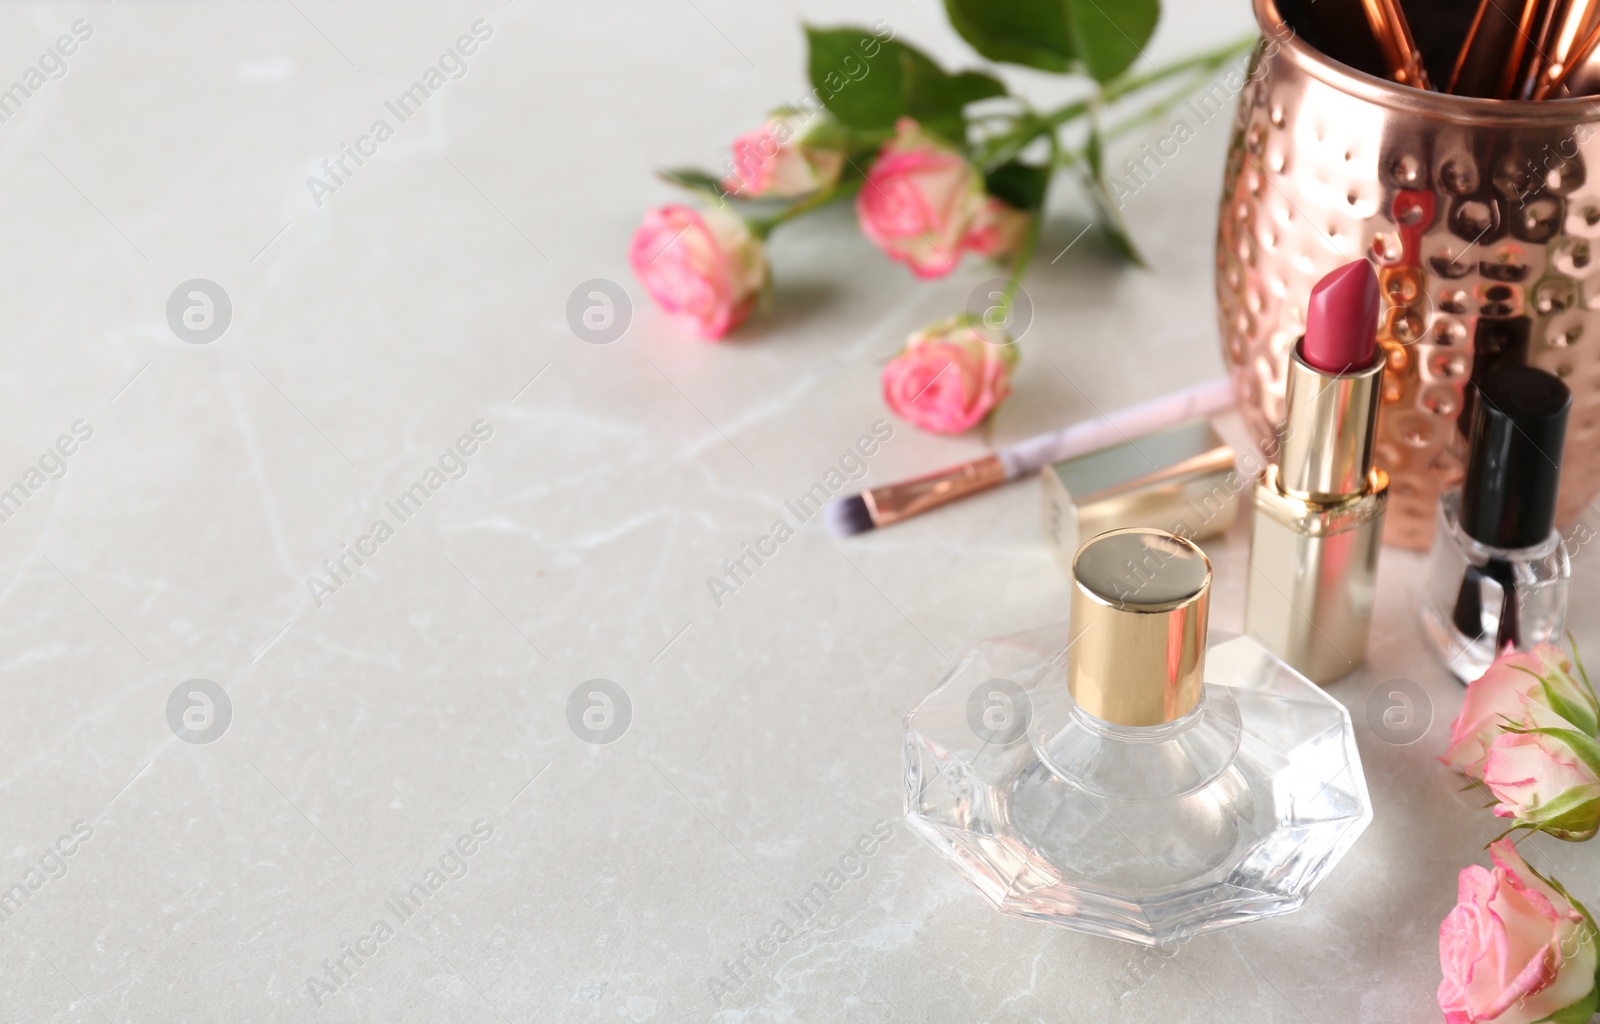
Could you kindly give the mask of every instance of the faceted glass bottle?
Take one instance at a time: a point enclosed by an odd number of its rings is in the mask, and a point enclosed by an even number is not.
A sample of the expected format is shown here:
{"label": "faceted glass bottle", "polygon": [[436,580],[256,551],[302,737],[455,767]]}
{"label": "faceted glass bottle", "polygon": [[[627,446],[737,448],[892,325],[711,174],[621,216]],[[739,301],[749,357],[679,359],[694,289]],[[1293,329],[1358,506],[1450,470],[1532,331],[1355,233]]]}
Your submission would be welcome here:
{"label": "faceted glass bottle", "polygon": [[1552,530],[1541,544],[1517,549],[1498,548],[1477,541],[1463,529],[1459,521],[1460,491],[1442,496],[1430,559],[1428,589],[1422,615],[1427,635],[1450,670],[1465,683],[1480,677],[1493,661],[1503,643],[1524,651],[1542,642],[1559,641],[1564,627],[1571,568],[1568,550],[1558,531]]}
{"label": "faceted glass bottle", "polygon": [[[1366,827],[1372,814],[1348,715],[1340,704],[1247,636],[1204,646],[1209,564],[1194,545],[1153,529],[1104,534],[1087,543],[1076,558],[1072,623],[985,642],[972,651],[906,719],[907,817],[911,826],[999,911],[1152,946],[1297,908]],[[1106,557],[1085,569],[1086,553]],[[1106,578],[1108,566],[1124,580]]]}

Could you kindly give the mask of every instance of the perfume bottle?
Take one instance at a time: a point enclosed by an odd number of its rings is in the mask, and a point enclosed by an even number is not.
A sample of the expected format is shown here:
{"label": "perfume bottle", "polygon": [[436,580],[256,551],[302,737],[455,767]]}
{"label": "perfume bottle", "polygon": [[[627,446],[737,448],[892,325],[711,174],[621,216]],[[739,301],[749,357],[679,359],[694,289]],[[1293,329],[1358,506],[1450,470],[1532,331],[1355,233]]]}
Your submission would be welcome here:
{"label": "perfume bottle", "polygon": [[1162,530],[1138,528],[1107,532],[1085,543],[1075,556],[1070,622],[980,644],[906,718],[907,822],[999,911],[1089,933],[1152,946],[1297,908],[1368,825],[1371,809],[1348,714],[1344,707],[1249,636],[1206,644],[1211,565],[1197,546]]}
{"label": "perfume bottle", "polygon": [[1448,668],[1464,683],[1478,678],[1507,647],[1521,651],[1560,636],[1564,623],[1570,572],[1569,554],[1554,523],[1562,454],[1571,393],[1559,378],[1530,367],[1501,368],[1477,386],[1468,445],[1469,456],[1462,488],[1442,495],[1429,567],[1429,583],[1422,614],[1425,631]]}

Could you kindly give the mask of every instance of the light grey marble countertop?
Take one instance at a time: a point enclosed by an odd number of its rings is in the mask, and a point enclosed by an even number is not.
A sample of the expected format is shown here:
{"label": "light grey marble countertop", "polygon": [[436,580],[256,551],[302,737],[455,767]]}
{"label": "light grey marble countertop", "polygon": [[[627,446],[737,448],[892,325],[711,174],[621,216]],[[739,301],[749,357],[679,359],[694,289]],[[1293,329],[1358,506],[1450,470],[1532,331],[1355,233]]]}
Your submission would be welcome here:
{"label": "light grey marble countertop", "polygon": [[[841,210],[775,236],[776,313],[715,346],[682,336],[651,307],[625,265],[626,242],[646,206],[668,200],[653,166],[720,163],[725,143],[803,87],[800,22],[886,21],[948,62],[969,61],[934,2],[391,3],[11,4],[0,10],[0,84],[21,77],[80,18],[92,33],[0,126],[0,489],[24,480],[62,433],[93,431],[0,528],[0,888],[45,863],[49,876],[0,927],[0,1022],[981,1021],[1407,1022],[1436,1020],[1437,926],[1497,823],[1460,803],[1437,754],[1461,691],[1417,644],[1418,555],[1386,551],[1371,665],[1331,689],[1353,711],[1377,817],[1304,911],[1192,941],[1169,957],[996,915],[902,822],[902,716],[975,641],[1063,618],[1066,584],[1041,541],[1034,481],[841,545],[811,522],[718,608],[705,585],[879,418],[878,369],[913,327],[957,308],[994,269],[972,261],[944,281],[920,283],[876,254]],[[1037,309],[1014,396],[989,438],[1002,444],[1094,413],[1131,403],[1218,373],[1210,251],[1227,125],[1218,118],[1127,205],[1151,270],[1119,270],[1086,240],[1052,262],[1086,223],[1082,199],[1061,188],[1029,289]],[[318,206],[305,182],[479,19],[492,30],[466,67]],[[889,835],[802,934],[767,957],[742,951],[874,829]],[[566,325],[568,294],[596,276],[621,282],[634,301],[630,329],[609,346],[580,342]],[[1381,682],[1415,679],[1434,703],[1431,731],[1409,747],[1373,735],[1364,708]],[[870,465],[876,482],[940,467],[983,450],[985,438],[935,439],[900,424]],[[1167,13],[1158,59],[1248,31],[1244,0],[1209,0]],[[228,330],[206,345],[180,340],[165,314],[169,295],[192,278],[217,282],[232,302]],[[632,718],[615,743],[589,744],[568,727],[568,695],[593,678],[620,686]],[[214,681],[231,718],[212,742],[183,742],[168,724],[169,697],[194,678]],[[478,424],[461,474],[402,523],[385,509]],[[305,583],[383,517],[395,531],[319,605]],[[1215,541],[1217,629],[1239,626],[1243,532]],[[1581,894],[1600,897],[1593,851],[1541,840],[1531,856]],[[1578,554],[1573,626],[1600,653],[1595,554]],[[348,948],[369,950],[331,992],[307,984]],[[1046,76],[1006,70],[1007,80],[1046,100],[1060,89]],[[87,834],[56,871],[48,850],[76,825]],[[741,956],[748,966],[719,1004],[710,984]],[[419,910],[391,907],[417,882]]]}

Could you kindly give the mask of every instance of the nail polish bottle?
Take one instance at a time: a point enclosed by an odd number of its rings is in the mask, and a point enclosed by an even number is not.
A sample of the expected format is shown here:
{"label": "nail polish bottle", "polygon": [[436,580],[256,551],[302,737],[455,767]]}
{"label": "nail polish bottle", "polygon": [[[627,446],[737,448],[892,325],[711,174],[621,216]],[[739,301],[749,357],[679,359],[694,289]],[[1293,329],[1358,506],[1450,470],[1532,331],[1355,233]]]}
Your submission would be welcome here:
{"label": "nail polish bottle", "polygon": [[1447,667],[1464,683],[1478,678],[1504,649],[1524,650],[1559,637],[1564,625],[1570,570],[1569,552],[1554,524],[1565,430],[1571,403],[1570,391],[1557,377],[1530,367],[1501,368],[1477,386],[1468,445],[1469,453],[1463,486],[1441,496],[1422,617],[1426,632]]}
{"label": "nail polish bottle", "polygon": [[1071,619],[1063,625],[988,641],[975,648],[906,719],[907,819],[912,828],[1000,912],[1151,946],[1298,908],[1370,822],[1371,809],[1348,714],[1344,707],[1249,636],[1206,642],[1211,565],[1197,546],[1162,530],[1135,528],[1102,533],[1082,546],[1074,559]]}

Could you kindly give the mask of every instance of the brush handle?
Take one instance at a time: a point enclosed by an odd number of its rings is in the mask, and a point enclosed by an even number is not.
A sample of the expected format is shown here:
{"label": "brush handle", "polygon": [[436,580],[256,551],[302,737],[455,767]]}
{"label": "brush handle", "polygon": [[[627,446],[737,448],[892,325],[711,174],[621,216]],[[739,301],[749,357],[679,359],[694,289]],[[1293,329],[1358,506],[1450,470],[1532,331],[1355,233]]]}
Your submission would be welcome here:
{"label": "brush handle", "polygon": [[1600,15],[1596,15],[1595,23],[1589,27],[1572,49],[1550,64],[1536,86],[1532,98],[1536,100],[1545,100],[1581,77],[1600,43]]}
{"label": "brush handle", "polygon": [[1211,416],[1235,407],[1236,399],[1230,380],[1224,376],[1172,394],[1122,409],[1008,446],[997,453],[1005,468],[1007,481],[1027,475],[1055,462],[1076,457],[1161,430],[1196,416]]}
{"label": "brush handle", "polygon": [[1538,0],[1482,0],[1458,57],[1447,91],[1457,95],[1504,99],[1509,98],[1522,63],[1526,43],[1538,10]]}
{"label": "brush handle", "polygon": [[1407,20],[1397,0],[1363,0],[1363,7],[1371,30],[1385,61],[1387,76],[1396,82],[1427,90],[1433,89],[1424,68]]}

